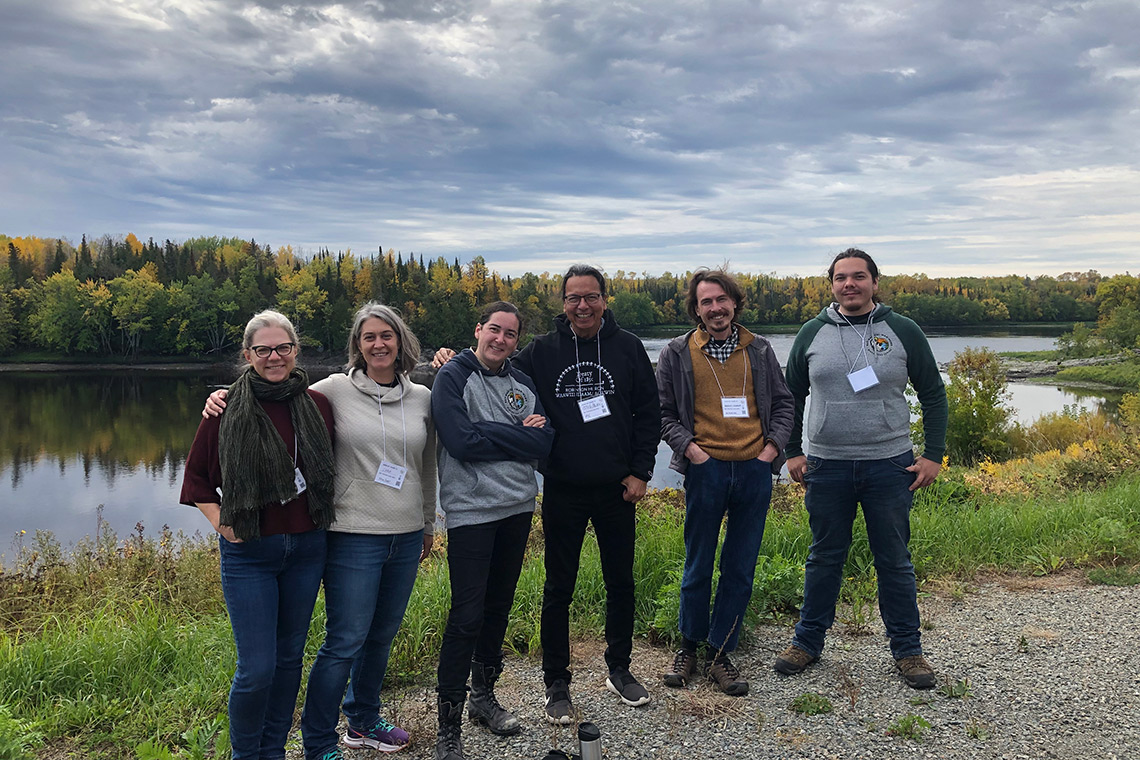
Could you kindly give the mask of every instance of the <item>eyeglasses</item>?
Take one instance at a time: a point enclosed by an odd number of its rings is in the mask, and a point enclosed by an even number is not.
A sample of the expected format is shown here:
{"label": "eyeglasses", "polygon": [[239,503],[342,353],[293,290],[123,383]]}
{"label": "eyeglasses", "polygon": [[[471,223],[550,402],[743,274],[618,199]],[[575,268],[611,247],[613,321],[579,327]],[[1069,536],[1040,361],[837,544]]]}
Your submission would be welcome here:
{"label": "eyeglasses", "polygon": [[276,352],[278,356],[284,358],[293,354],[296,348],[296,343],[288,342],[273,347],[261,345],[257,346],[252,346],[248,349],[253,352],[258,358],[268,358],[272,353]]}
{"label": "eyeglasses", "polygon": [[563,297],[564,302],[572,306],[576,306],[583,301],[592,306],[598,304],[603,298],[602,294],[596,292],[587,294],[583,296],[579,295],[571,295]]}

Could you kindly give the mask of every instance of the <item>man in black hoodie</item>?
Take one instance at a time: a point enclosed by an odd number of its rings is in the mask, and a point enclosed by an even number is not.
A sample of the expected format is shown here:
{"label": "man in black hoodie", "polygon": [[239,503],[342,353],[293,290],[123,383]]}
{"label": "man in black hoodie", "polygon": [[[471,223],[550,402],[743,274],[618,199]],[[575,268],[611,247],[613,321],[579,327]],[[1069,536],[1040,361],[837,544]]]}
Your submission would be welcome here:
{"label": "man in black hoodie", "polygon": [[[574,719],[569,690],[570,673],[569,615],[586,527],[592,522],[599,549],[606,592],[607,687],[631,707],[649,703],[649,693],[629,672],[634,618],[634,510],[651,478],[660,434],[660,406],[652,365],[640,339],[619,327],[611,311],[606,308],[606,286],[602,272],[588,265],[573,265],[561,282],[564,313],[554,319],[555,330],[532,340],[511,362],[531,378],[556,434],[550,459],[540,469],[544,476],[542,515],[545,543],[545,581],[541,628],[547,721],[568,726]],[[451,352],[441,348],[435,359],[441,364]]]}

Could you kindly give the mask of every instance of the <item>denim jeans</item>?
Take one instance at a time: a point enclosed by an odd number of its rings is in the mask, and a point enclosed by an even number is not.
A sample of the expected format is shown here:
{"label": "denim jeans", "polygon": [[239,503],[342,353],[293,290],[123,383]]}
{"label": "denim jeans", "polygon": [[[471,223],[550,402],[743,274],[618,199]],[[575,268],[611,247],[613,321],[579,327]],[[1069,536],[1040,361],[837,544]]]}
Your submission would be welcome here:
{"label": "denim jeans", "polygon": [[610,671],[630,668],[634,619],[634,582],[635,504],[623,500],[624,488],[620,482],[598,486],[582,486],[548,479],[544,480],[542,514],[545,545],[545,577],[540,635],[543,653],[544,681],[548,687],[556,680],[570,681],[569,610],[575,588],[583,542],[588,523],[592,523],[598,546],[606,596],[605,638],[607,643],[604,657]]}
{"label": "denim jeans", "polygon": [[914,494],[908,489],[916,475],[904,469],[914,463],[914,455],[909,451],[891,458],[876,460],[828,460],[809,456],[805,478],[806,490],[805,503],[809,516],[812,540],[805,576],[804,600],[793,643],[814,656],[821,655],[826,633],[833,623],[845,563],[852,540],[852,530],[857,504],[861,505],[878,578],[878,602],[892,654],[896,659],[922,653],[914,569],[908,547],[910,532],[909,516]]}
{"label": "denim jeans", "polygon": [[342,707],[350,726],[360,729],[371,728],[379,716],[381,687],[385,676],[391,644],[400,626],[414,585],[423,544],[423,530],[400,534],[385,535],[328,532],[328,557],[324,578],[327,622],[325,640],[310,672],[301,726],[306,757],[317,757],[338,744],[337,724]]}
{"label": "denim jeans", "polygon": [[499,668],[502,661],[502,647],[534,513],[526,512],[491,522],[449,529],[447,552],[451,592],[451,605],[440,651],[437,675],[439,697],[455,703],[464,700],[472,660]]}
{"label": "denim jeans", "polygon": [[237,652],[237,665],[229,696],[230,736],[233,760],[252,758],[275,760],[285,757],[285,746],[292,722],[301,675],[304,647],[326,557],[326,532],[320,529],[304,533],[271,535],[254,541],[232,543],[219,536],[222,588],[233,631]]}
{"label": "denim jeans", "polygon": [[[736,648],[746,609],[752,594],[754,575],[772,492],[772,464],[755,459],[733,462],[711,458],[702,464],[689,464],[685,478],[686,512],[684,534],[686,552],[680,596],[679,628],[684,637],[695,642],[707,641],[714,650],[732,651]],[[725,535],[720,557],[720,577],[711,613],[709,608],[714,564],[721,524],[727,514]]]}

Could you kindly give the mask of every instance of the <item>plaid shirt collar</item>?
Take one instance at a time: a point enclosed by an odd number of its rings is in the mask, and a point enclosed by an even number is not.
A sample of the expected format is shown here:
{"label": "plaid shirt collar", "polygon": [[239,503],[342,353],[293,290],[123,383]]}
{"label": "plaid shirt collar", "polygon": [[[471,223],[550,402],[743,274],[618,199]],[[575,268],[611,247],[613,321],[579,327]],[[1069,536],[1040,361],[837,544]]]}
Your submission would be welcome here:
{"label": "plaid shirt collar", "polygon": [[709,334],[709,339],[703,348],[706,354],[723,364],[728,361],[729,357],[739,344],[739,333],[738,326],[734,323],[732,327],[730,335],[723,341],[719,341],[713,338]]}

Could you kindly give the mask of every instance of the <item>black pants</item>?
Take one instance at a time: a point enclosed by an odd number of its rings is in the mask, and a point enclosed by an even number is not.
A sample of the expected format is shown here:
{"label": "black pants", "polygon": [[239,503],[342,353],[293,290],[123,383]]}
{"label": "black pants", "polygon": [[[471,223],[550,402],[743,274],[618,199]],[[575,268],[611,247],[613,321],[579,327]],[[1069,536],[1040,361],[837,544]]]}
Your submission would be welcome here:
{"label": "black pants", "polygon": [[453,702],[464,700],[472,659],[487,665],[500,666],[502,658],[502,645],[529,534],[533,513],[528,512],[488,523],[449,529],[447,550],[451,593],[451,605],[441,647],[437,676],[439,696]]}
{"label": "black pants", "polygon": [[573,596],[587,523],[592,523],[598,545],[606,593],[605,660],[610,670],[629,669],[634,621],[634,578],[635,504],[623,500],[624,488],[620,482],[598,486],[579,486],[547,479],[544,483],[542,517],[545,540],[545,579],[541,626],[544,679],[547,687],[557,680],[570,681],[569,607]]}

